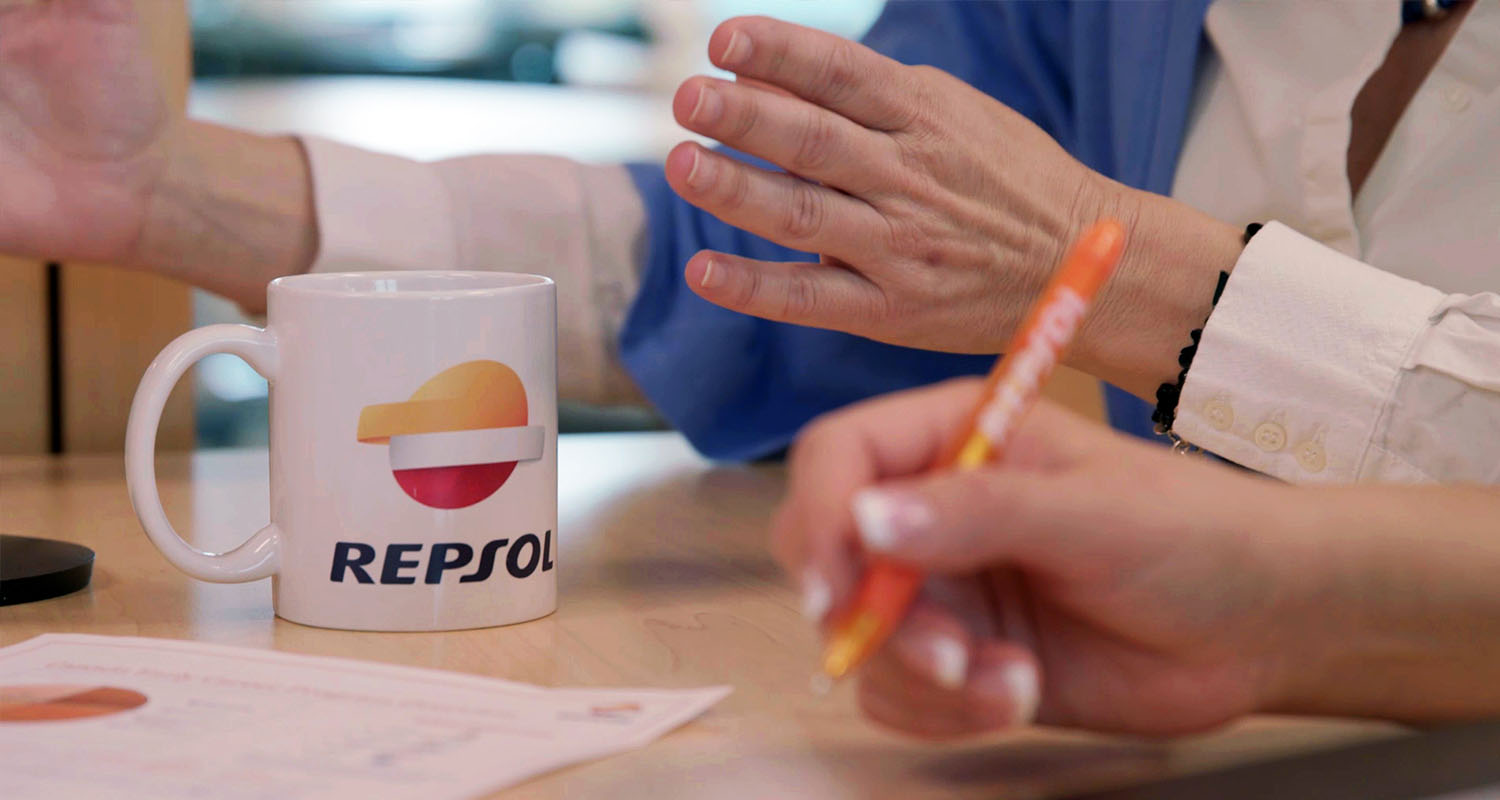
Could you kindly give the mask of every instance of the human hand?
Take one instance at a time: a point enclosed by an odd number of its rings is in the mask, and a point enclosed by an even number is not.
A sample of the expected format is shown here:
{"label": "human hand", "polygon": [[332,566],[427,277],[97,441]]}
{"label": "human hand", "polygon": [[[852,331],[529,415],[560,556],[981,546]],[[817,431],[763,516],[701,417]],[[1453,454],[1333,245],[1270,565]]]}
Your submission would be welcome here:
{"label": "human hand", "polygon": [[685,200],[738,227],[788,246],[822,254],[821,265],[760,262],[718,252],[700,252],[686,265],[686,282],[705,299],[736,311],[779,321],[836,329],[895,344],[958,352],[999,352],[1070,243],[1088,225],[1107,215],[1121,218],[1131,235],[1123,262],[1080,333],[1071,362],[1147,398],[1177,372],[1176,357],[1189,332],[1207,316],[1218,271],[1231,268],[1239,252],[1239,232],[1171,200],[1129,189],[1083,166],[1030,120],[961,81],[930,66],[909,67],[836,36],[765,18],[735,18],[718,27],[707,48],[713,64],[738,74],[737,83],[697,76],[683,83],[674,100],[674,113],[682,126],[779,165],[790,174],[761,170],[689,142],[676,147],[666,161],[667,180]]}
{"label": "human hand", "polygon": [[[1107,731],[1170,735],[1209,728],[1254,710],[1285,707],[1300,666],[1312,664],[1316,639],[1297,623],[1311,619],[1313,581],[1298,573],[1296,550],[1276,537],[1283,516],[1298,513],[1290,488],[1134,442],[1046,403],[1030,412],[1001,463],[976,471],[920,477],[973,405],[981,383],[965,380],[873,400],[832,415],[808,428],[793,450],[789,492],[773,524],[773,547],[785,569],[802,581],[809,615],[818,618],[846,603],[867,554],[874,551],[920,567],[933,576],[903,625],[859,673],[861,703],[868,716],[901,730],[932,736],[951,736],[997,729],[1029,720]],[[1020,573],[1022,627],[1005,629],[1001,571]]]}
{"label": "human hand", "polygon": [[35,0],[29,3],[0,5],[0,251],[31,256],[114,262],[129,261],[146,221],[153,187],[164,172],[175,119],[163,96],[163,90],[142,45],[142,33],[132,0]]}

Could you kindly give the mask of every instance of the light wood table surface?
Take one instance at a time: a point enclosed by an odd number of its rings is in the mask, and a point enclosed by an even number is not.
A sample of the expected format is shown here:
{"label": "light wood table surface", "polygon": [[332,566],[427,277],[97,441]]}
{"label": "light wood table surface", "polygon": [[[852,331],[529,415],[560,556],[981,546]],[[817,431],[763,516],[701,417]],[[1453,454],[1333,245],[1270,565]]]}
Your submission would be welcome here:
{"label": "light wood table surface", "polygon": [[[238,585],[206,585],[178,573],[152,548],[130,509],[119,455],[0,458],[0,532],[77,541],[98,552],[92,588],[63,598],[0,609],[0,646],[50,631],[177,638],[446,669],[545,685],[689,687],[729,683],[736,691],[709,713],[643,750],[566,769],[514,788],[506,796],[549,798],[801,798],[1044,797],[1110,786],[1399,732],[1393,726],[1333,720],[1253,719],[1216,733],[1168,743],[1037,730],[952,745],[918,742],[877,728],[859,717],[850,685],[820,699],[807,691],[818,643],[797,610],[797,599],[763,547],[766,523],[783,487],[782,470],[775,466],[722,466],[704,462],[675,433],[563,436],[560,446],[559,611],[546,619],[508,627],[448,633],[377,634],[313,629],[273,618],[268,581]],[[252,450],[163,455],[158,460],[163,500],[178,529],[203,549],[226,549],[267,521],[267,453]]]}

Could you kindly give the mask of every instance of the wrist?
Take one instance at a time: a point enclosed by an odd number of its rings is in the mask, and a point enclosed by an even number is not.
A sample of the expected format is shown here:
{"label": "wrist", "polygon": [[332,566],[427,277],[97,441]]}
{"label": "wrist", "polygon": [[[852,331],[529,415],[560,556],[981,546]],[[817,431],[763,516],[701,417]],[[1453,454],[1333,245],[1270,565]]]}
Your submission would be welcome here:
{"label": "wrist", "polygon": [[184,118],[178,118],[168,125],[156,144],[160,166],[153,178],[145,195],[144,206],[136,233],[128,248],[112,261],[122,267],[146,271],[166,271],[167,253],[177,248],[170,247],[173,216],[179,212],[180,198],[191,192],[187,187],[193,183],[190,167],[194,160],[184,153],[190,139],[186,129],[192,122]]}
{"label": "wrist", "polygon": [[1332,537],[1323,538],[1331,519],[1319,499],[1320,493],[1269,481],[1264,482],[1276,496],[1265,496],[1256,507],[1256,521],[1243,532],[1252,547],[1253,558],[1262,565],[1269,597],[1275,597],[1262,612],[1266,625],[1259,657],[1262,678],[1253,711],[1267,713],[1316,714],[1308,700],[1322,694],[1329,675],[1336,671],[1335,657],[1350,632],[1333,621],[1341,612],[1328,608],[1330,579],[1328,559],[1344,558],[1343,545]]}
{"label": "wrist", "polygon": [[1125,224],[1128,238],[1123,258],[1082,328],[1071,361],[1076,366],[1147,400],[1153,399],[1160,384],[1174,382],[1181,369],[1177,359],[1194,329],[1202,328],[1210,312],[1220,272],[1231,272],[1242,250],[1242,231],[1170,198],[1130,188],[1098,175],[1093,204],[1082,206],[1079,229],[1100,217],[1113,216]]}
{"label": "wrist", "polygon": [[182,120],[166,138],[167,162],[150,196],[140,235],[123,265],[161,273],[224,295],[253,310],[264,303],[265,284],[277,276],[306,271],[316,255],[317,233],[309,168],[300,144],[290,137],[269,137],[202,122]]}

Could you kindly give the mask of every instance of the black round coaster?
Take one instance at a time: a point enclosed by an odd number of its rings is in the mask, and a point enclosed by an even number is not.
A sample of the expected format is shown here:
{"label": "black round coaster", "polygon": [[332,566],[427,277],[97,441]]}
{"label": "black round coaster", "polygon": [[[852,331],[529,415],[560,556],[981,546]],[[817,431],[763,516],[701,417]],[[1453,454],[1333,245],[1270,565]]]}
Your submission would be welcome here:
{"label": "black round coaster", "polygon": [[0,606],[19,604],[48,599],[71,593],[86,587],[89,583],[95,554],[91,549],[73,543],[37,538],[0,534]]}

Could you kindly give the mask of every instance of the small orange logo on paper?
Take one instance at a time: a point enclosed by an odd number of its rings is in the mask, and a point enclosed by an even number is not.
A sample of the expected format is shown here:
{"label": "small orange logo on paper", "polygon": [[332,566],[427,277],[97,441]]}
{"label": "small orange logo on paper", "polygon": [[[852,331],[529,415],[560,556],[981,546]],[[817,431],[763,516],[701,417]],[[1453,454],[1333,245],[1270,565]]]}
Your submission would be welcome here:
{"label": "small orange logo on paper", "polygon": [[396,481],[413,500],[432,508],[455,509],[473,505],[492,495],[508,480],[518,462],[539,459],[542,454],[544,428],[528,425],[528,406],[524,385],[513,369],[496,361],[478,360],[459,364],[436,375],[417,389],[407,401],[366,406],[360,413],[357,432],[358,442],[388,445],[391,467]]}
{"label": "small orange logo on paper", "polygon": [[595,705],[590,708],[590,717],[594,719],[605,720],[613,722],[628,722],[641,712],[643,708],[637,703],[631,701],[606,705]]}
{"label": "small orange logo on paper", "polygon": [[625,702],[609,705],[600,705],[592,706],[590,710],[594,716],[612,716],[640,711],[641,707],[638,703],[632,702]]}

